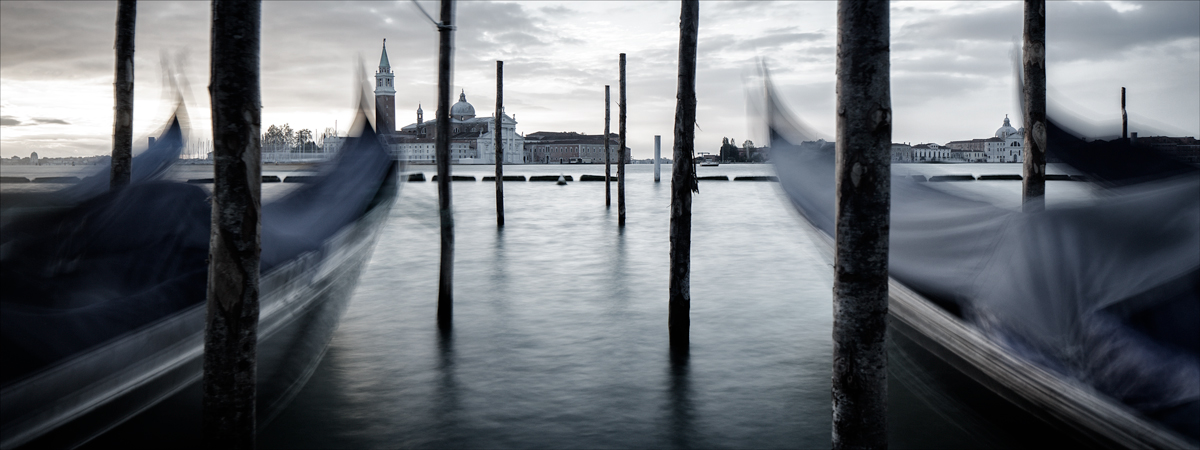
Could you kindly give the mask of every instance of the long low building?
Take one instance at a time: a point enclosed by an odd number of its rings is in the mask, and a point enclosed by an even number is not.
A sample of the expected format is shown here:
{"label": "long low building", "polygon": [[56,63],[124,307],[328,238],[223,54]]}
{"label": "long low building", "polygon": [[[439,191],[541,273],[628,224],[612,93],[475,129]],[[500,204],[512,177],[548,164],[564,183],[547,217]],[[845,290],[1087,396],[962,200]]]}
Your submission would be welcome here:
{"label": "long low building", "polygon": [[[524,136],[524,148],[527,162],[548,164],[587,163],[603,163],[605,159],[604,144],[604,135],[590,135],[573,132],[548,132],[540,131]],[[619,135],[610,133],[608,146],[610,162],[618,163]],[[624,150],[624,158],[626,163],[631,163],[631,151],[627,146]]]}

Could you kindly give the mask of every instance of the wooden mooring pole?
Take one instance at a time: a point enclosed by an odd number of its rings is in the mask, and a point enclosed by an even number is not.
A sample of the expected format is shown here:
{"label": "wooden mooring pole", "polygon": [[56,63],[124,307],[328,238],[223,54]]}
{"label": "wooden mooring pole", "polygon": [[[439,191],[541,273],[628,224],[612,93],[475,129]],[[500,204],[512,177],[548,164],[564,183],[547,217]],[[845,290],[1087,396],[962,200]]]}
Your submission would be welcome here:
{"label": "wooden mooring pole", "polygon": [[660,182],[660,170],[661,148],[661,135],[654,135],[654,180],[656,183]]}
{"label": "wooden mooring pole", "polygon": [[832,448],[837,449],[881,449],[887,447],[887,360],[885,344],[888,309],[888,262],[890,191],[890,153],[892,114],[890,102],[889,23],[889,2],[880,0],[838,0],[837,61],[836,190],[832,403]]}
{"label": "wooden mooring pole", "polygon": [[690,312],[690,251],[692,194],[698,190],[697,182],[693,164],[697,99],[696,94],[696,73],[699,11],[698,0],[683,0],[681,5],[677,90],[677,105],[675,115],[669,240],[670,244],[669,307],[668,325],[670,344],[672,352],[686,352],[689,346]]}
{"label": "wooden mooring pole", "polygon": [[261,213],[261,162],[260,29],[261,3],[257,1],[213,0],[212,7],[210,90],[214,149],[214,176],[207,292],[207,308],[203,370],[203,438],[207,448],[253,448],[255,444],[256,416],[256,353],[259,312],[259,281]]}
{"label": "wooden mooring pole", "polygon": [[502,129],[503,105],[503,61],[496,61],[496,79],[497,87],[494,130],[495,136],[495,179],[497,222],[498,227],[504,227],[503,184],[503,158]]}
{"label": "wooden mooring pole", "polygon": [[1045,0],[1025,0],[1024,5],[1023,57],[1024,87],[1024,101],[1026,108],[1024,118],[1023,187],[1023,212],[1036,212],[1044,210],[1046,151],[1046,79],[1045,56]]}
{"label": "wooden mooring pole", "polygon": [[605,84],[605,120],[604,127],[605,169],[605,200],[606,208],[611,207],[611,169],[610,156],[611,152],[610,137],[610,86]]}
{"label": "wooden mooring pole", "polygon": [[625,161],[626,135],[626,117],[627,111],[626,106],[626,57],[625,53],[621,53],[619,57],[619,122],[618,129],[619,136],[618,155],[618,223],[619,227],[624,227],[626,220],[625,193]]}
{"label": "wooden mooring pole", "polygon": [[1121,91],[1121,101],[1122,123],[1122,140],[1126,140],[1129,138],[1128,131],[1128,119],[1126,109],[1126,88],[1122,86]]}
{"label": "wooden mooring pole", "polygon": [[438,189],[441,241],[438,307],[437,316],[439,328],[446,329],[451,327],[453,314],[453,296],[452,287],[454,252],[454,223],[452,214],[450,161],[451,157],[451,142],[450,103],[452,86],[453,46],[453,0],[441,0],[440,22],[438,26],[439,35],[438,108],[436,114],[436,160],[438,176]]}
{"label": "wooden mooring pole", "polygon": [[110,189],[115,190],[129,184],[131,177],[132,145],[132,129],[134,86],[134,62],[136,18],[136,0],[119,0],[116,26],[114,96],[114,125],[112,155],[110,173]]}

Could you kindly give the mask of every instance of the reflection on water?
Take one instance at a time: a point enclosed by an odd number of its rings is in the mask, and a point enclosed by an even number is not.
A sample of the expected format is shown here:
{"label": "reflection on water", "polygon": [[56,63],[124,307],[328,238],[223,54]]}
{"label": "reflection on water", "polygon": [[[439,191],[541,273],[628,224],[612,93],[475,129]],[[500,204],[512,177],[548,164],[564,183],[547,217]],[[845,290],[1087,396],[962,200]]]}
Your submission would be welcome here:
{"label": "reflection on water", "polygon": [[688,376],[689,366],[689,352],[687,348],[669,350],[670,358],[669,375],[670,423],[668,430],[673,448],[683,449],[695,447],[693,424],[693,407]]}
{"label": "reflection on water", "polygon": [[[451,438],[457,434],[453,432],[459,428],[458,417],[460,408],[459,395],[459,389],[455,373],[454,334],[452,327],[439,327],[437,344],[438,358],[436,369],[438,380],[436,394],[437,401],[434,406],[433,417],[438,425],[438,431],[436,435],[445,438]],[[459,447],[461,443],[449,442],[443,442],[449,447]]]}
{"label": "reflection on water", "polygon": [[[324,360],[295,401],[260,434],[260,447],[271,448],[828,448],[830,435],[831,273],[773,183],[703,181],[693,207],[691,344],[686,353],[670,353],[667,337],[669,175],[655,185],[651,166],[628,166],[626,228],[617,227],[616,207],[604,208],[604,183],[513,183],[505,185],[506,227],[497,230],[492,183],[457,182],[454,187],[456,242],[454,327],[442,333],[436,325],[439,230],[435,183],[407,183]],[[986,420],[960,421],[900,383],[891,383],[892,447],[977,446],[1001,430],[980,431]],[[505,169],[512,174],[599,174],[602,166],[521,166]],[[701,169],[701,175],[764,175],[771,167],[730,165]],[[492,168],[456,166],[454,173],[483,176]]]}

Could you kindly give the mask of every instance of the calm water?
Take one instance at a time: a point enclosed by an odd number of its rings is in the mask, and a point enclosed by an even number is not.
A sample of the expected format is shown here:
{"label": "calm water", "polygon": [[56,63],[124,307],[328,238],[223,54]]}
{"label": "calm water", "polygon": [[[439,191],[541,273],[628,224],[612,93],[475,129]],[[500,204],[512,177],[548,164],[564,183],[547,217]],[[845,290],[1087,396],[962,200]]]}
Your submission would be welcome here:
{"label": "calm water", "polygon": [[[670,166],[663,166],[663,182],[654,184],[651,165],[629,165],[626,187],[627,226],[618,229],[615,182],[612,208],[604,208],[604,182],[505,183],[506,228],[496,229],[493,182],[453,182],[456,235],[454,328],[449,334],[439,334],[436,324],[439,235],[436,182],[406,183],[347,313],[316,373],[296,399],[259,437],[263,448],[828,448],[830,432],[831,268],[819,253],[775,183],[702,181],[693,206],[691,357],[673,362],[666,342]],[[889,425],[893,448],[1013,445],[1019,431],[967,413],[906,366],[905,354],[892,354]],[[1009,207],[1018,206],[1020,181],[979,181],[938,184]],[[991,165],[895,165],[895,174],[1020,173],[1019,164]],[[603,174],[603,165],[505,166],[508,175]],[[1049,205],[1088,197],[1088,189],[1082,183],[1049,182]],[[700,175],[771,175],[768,165],[725,165],[699,168]],[[491,175],[491,166],[454,166],[455,175]],[[200,178],[212,166],[185,167],[175,178]],[[263,173],[284,175],[296,169],[266,167]],[[413,166],[408,170],[433,175],[434,166]],[[276,183],[267,194],[286,188]]]}
{"label": "calm water", "polygon": [[[690,359],[673,365],[667,349],[667,316],[669,165],[660,184],[653,183],[652,165],[627,165],[627,226],[617,228],[616,191],[612,209],[604,208],[603,182],[545,183],[505,183],[506,228],[495,228],[494,183],[454,182],[456,237],[454,330],[441,337],[435,323],[439,246],[435,183],[407,183],[351,305],[317,373],[292,405],[263,433],[263,447],[675,448],[828,448],[830,431],[831,269],[812,245],[775,183],[704,181],[694,204]],[[993,430],[986,421],[957,418],[952,404],[892,382],[892,439],[894,447],[956,447],[1006,443],[1003,430]],[[602,174],[603,166],[506,166],[506,174]],[[773,169],[761,164],[700,168],[700,175],[765,175]],[[964,173],[962,169],[1019,173],[1019,166],[922,166],[902,168]],[[976,182],[997,190],[1019,195],[1019,182]],[[481,176],[493,173],[491,167],[455,166],[454,173]],[[433,166],[415,166],[409,170],[435,173]]]}

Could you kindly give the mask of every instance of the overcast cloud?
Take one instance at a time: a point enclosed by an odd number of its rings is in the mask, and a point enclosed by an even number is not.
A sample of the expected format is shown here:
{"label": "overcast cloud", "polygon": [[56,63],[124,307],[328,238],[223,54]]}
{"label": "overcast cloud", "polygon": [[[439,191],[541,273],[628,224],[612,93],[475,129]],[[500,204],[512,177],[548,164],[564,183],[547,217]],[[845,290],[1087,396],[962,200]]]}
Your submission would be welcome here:
{"label": "overcast cloud", "polygon": [[[674,119],[679,7],[676,2],[470,2],[457,5],[455,92],[463,90],[481,116],[494,110],[495,60],[505,60],[505,111],[518,117],[518,132],[575,131],[596,134],[603,132],[603,85],[612,85],[614,133],[618,92],[617,54],[628,54],[629,139],[636,158],[650,157],[655,133],[664,136],[664,153],[669,153]],[[435,108],[437,31],[411,2],[273,2],[264,2],[262,64],[263,122],[321,131],[336,124],[344,132],[351,120],[358,60],[374,72],[384,37],[397,83],[396,106],[401,126],[413,121],[419,103],[431,117]],[[1119,119],[1119,88],[1128,87],[1130,119],[1175,134],[1200,135],[1200,2],[1049,2],[1047,7],[1048,77],[1052,100],[1104,124]],[[115,2],[28,2],[2,1],[0,15],[0,157],[26,156],[33,150],[44,156],[90,155],[110,152]],[[1022,31],[1020,2],[894,2],[892,8],[892,99],[896,119],[893,135],[896,142],[937,142],[990,136],[1008,113],[1020,127],[1014,96],[1010,50]],[[832,2],[705,2],[701,4],[697,151],[716,152],[723,137],[758,140],[747,123],[744,79],[760,57],[769,62],[777,88],[808,123],[830,136],[834,129],[836,4]],[[139,2],[137,31],[135,129],[143,136],[160,126],[165,114],[161,76],[161,56],[167,51],[189,81],[193,137],[209,135],[208,84],[209,3],[205,2]],[[436,16],[437,2],[424,1],[425,10]]]}

